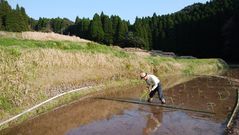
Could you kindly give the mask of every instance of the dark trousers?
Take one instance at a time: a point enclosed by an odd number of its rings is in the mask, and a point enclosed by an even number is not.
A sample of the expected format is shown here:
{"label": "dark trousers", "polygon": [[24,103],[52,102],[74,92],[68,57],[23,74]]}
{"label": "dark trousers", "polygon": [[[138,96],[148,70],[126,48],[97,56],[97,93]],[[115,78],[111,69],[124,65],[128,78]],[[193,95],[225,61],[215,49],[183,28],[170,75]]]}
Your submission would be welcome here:
{"label": "dark trousers", "polygon": [[152,98],[155,94],[157,91],[158,93],[159,100],[162,100],[164,98],[163,93],[161,86],[161,85],[159,82],[158,85],[154,90],[149,93],[149,97]]}

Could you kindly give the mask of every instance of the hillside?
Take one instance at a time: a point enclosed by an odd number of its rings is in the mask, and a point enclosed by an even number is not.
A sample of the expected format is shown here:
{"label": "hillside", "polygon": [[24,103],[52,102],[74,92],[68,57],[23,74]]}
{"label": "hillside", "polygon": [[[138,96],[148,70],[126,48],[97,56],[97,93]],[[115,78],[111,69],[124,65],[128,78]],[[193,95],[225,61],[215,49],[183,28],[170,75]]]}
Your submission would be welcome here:
{"label": "hillside", "polygon": [[[136,54],[131,52],[127,52],[118,47],[111,46],[107,46],[83,40],[75,42],[69,41],[59,41],[58,37],[47,41],[43,40],[36,40],[38,36],[34,36],[34,41],[30,38],[26,39],[16,35],[21,35],[21,33],[5,33],[0,38],[0,75],[1,82],[0,89],[0,119],[3,120],[24,110],[40,102],[66,91],[85,86],[100,85],[114,87],[114,85],[134,85],[140,83],[139,76],[140,71],[144,71],[158,75],[162,80],[164,82],[171,77],[177,75],[208,74],[218,74],[226,67],[225,63],[219,59],[187,59],[145,55]],[[52,36],[52,33],[44,33],[44,35]],[[175,77],[172,81],[177,81]],[[163,87],[167,87],[165,83]]]}
{"label": "hillside", "polygon": [[0,5],[0,30],[17,32],[28,31],[54,32],[56,33],[68,35],[74,35],[82,38],[109,45],[118,45],[122,47],[136,47],[149,50],[160,50],[172,52],[182,55],[188,55],[203,58],[216,58],[220,57],[226,61],[237,63],[239,60],[237,53],[239,40],[238,41],[239,29],[238,25],[239,11],[239,4],[238,0],[212,0],[205,3],[196,3],[188,6],[174,13],[163,15],[157,15],[155,12],[152,17],[135,18],[135,22],[132,24],[116,15],[107,15],[101,12],[101,14],[95,13],[92,19],[86,18],[80,18],[76,15],[75,23],[66,18],[47,18],[41,17],[37,20],[29,17],[25,11],[24,7],[17,6],[15,10],[10,6],[6,0],[1,0]]}

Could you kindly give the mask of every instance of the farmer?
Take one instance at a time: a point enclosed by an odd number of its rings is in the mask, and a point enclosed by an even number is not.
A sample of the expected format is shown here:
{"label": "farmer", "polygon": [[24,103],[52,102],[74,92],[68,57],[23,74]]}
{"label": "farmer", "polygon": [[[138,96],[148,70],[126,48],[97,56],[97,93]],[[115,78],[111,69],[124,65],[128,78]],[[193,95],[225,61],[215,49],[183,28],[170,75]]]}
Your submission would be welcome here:
{"label": "farmer", "polygon": [[160,81],[155,75],[148,74],[144,72],[140,73],[141,80],[142,79],[144,79],[148,85],[149,87],[149,92],[150,90],[148,102],[152,102],[153,98],[153,97],[157,91],[158,93],[159,99],[163,105],[164,104],[166,103],[166,102],[164,98],[163,93],[161,86]]}

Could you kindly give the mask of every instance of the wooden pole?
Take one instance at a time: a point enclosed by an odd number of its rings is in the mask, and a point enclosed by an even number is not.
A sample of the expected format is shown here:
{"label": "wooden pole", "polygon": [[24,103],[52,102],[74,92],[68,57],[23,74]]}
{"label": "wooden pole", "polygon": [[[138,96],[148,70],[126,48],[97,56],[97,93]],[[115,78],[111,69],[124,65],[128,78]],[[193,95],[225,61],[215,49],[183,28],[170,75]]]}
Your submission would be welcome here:
{"label": "wooden pole", "polygon": [[235,106],[232,114],[231,115],[229,120],[227,124],[227,128],[229,128],[231,126],[233,118],[234,118],[238,109],[239,105],[239,90],[238,88],[237,95],[237,102]]}
{"label": "wooden pole", "polygon": [[181,110],[195,112],[209,114],[216,114],[213,112],[206,111],[202,110],[199,110],[188,108],[179,107],[175,106],[162,104],[154,103],[144,102],[130,99],[116,98],[99,97],[98,97],[97,99],[109,100],[123,102],[130,103],[139,104],[146,105],[155,106],[167,108]]}

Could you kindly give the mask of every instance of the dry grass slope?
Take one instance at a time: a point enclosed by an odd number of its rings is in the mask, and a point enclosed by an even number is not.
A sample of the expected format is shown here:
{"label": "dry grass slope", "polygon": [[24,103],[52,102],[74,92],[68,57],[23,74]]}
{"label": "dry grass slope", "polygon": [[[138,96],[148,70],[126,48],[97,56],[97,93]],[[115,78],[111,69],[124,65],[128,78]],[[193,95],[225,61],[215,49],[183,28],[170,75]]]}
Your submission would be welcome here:
{"label": "dry grass slope", "polygon": [[39,40],[46,41],[50,40],[59,41],[65,41],[80,42],[87,43],[92,41],[90,41],[85,39],[79,38],[81,37],[71,36],[63,35],[51,32],[52,33],[36,32],[30,32],[32,31],[18,33],[12,32],[10,32],[0,31],[0,35],[1,37],[14,38],[28,39],[35,40]]}
{"label": "dry grass slope", "polygon": [[88,43],[86,42],[91,42],[91,41],[79,38],[80,37],[72,36],[68,36],[55,33],[51,32],[52,33],[35,32],[22,32],[22,38],[25,39],[41,40],[50,40],[65,41],[83,42]]}

